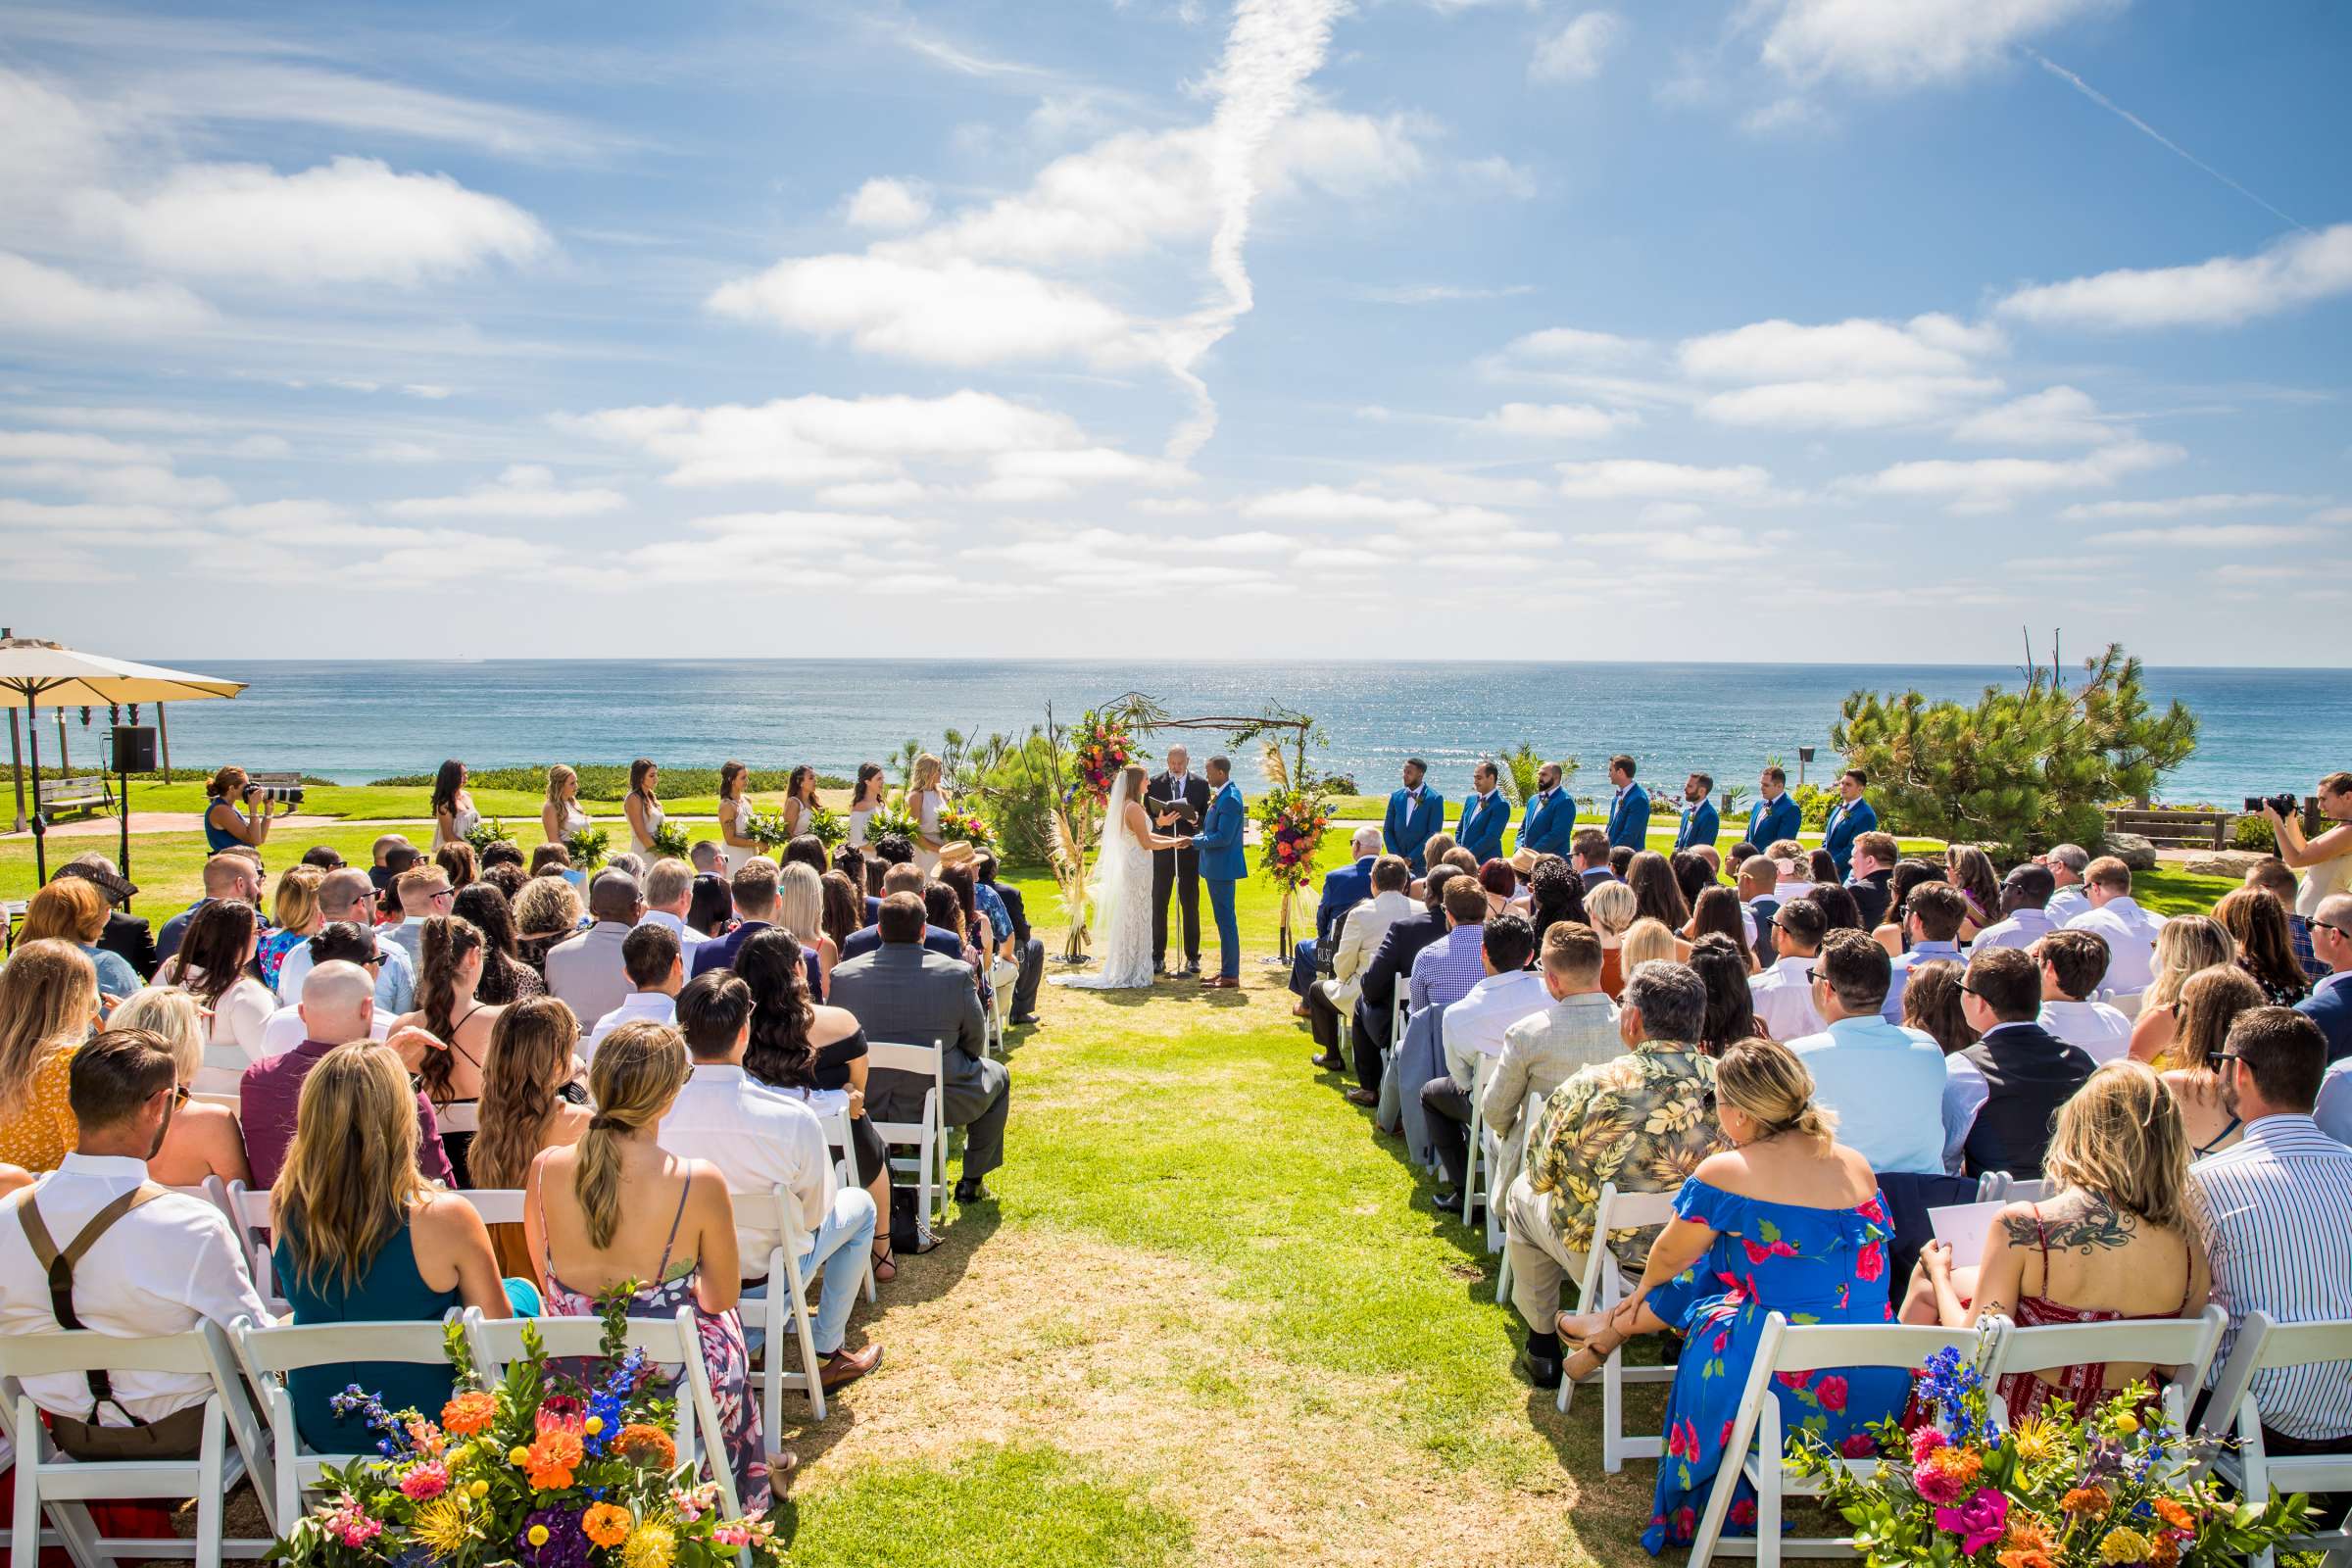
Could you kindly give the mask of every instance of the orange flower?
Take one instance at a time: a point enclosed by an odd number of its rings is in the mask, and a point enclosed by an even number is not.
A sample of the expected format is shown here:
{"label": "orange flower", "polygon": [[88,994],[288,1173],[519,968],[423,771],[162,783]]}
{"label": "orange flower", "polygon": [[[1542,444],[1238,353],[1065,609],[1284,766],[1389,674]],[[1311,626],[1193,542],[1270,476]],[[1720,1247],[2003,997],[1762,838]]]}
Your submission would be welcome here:
{"label": "orange flower", "polygon": [[485,1429],[495,1420],[497,1408],[495,1396],[485,1392],[475,1391],[458,1395],[444,1404],[441,1423],[447,1432],[460,1437],[469,1436]]}
{"label": "orange flower", "polygon": [[582,1527],[585,1534],[594,1544],[604,1547],[617,1546],[627,1540],[634,1526],[634,1518],[628,1509],[613,1504],[600,1502],[589,1507],[583,1516]]}
{"label": "orange flower", "polygon": [[2062,1497],[2060,1505],[2065,1512],[2095,1518],[2105,1515],[2113,1504],[2108,1494],[2102,1487],[2094,1486],[2070,1490]]}
{"label": "orange flower", "polygon": [[2164,1496],[2158,1496],[2151,1499],[2151,1504],[2158,1517],[2171,1529],[2188,1531],[2193,1531],[2195,1524],[2194,1516],[2188,1509],[2176,1499]]}
{"label": "orange flower", "polygon": [[530,1447],[524,1468],[531,1486],[538,1490],[561,1490],[573,1485],[574,1471],[584,1458],[583,1442],[578,1436],[565,1432],[551,1432],[540,1437]]}
{"label": "orange flower", "polygon": [[2179,1543],[2172,1537],[2168,1535],[2159,1538],[2152,1545],[2148,1561],[2152,1568],[2177,1568],[2180,1555]]}
{"label": "orange flower", "polygon": [[1921,1467],[1953,1478],[1964,1491],[1978,1480],[1983,1467],[1983,1459],[1977,1452],[1967,1449],[1945,1447],[1932,1452]]}
{"label": "orange flower", "polygon": [[2040,1521],[2030,1515],[2013,1515],[2010,1529],[1996,1559],[2000,1568],[2059,1568],[2051,1552],[2055,1543]]}
{"label": "orange flower", "polygon": [[2057,1561],[2046,1550],[2014,1548],[2001,1550],[1997,1555],[1998,1568],[2059,1568]]}
{"label": "orange flower", "polygon": [[668,1434],[656,1427],[640,1423],[633,1423],[623,1427],[613,1443],[615,1450],[641,1468],[653,1468],[666,1471],[675,1465],[677,1456],[674,1443]]}

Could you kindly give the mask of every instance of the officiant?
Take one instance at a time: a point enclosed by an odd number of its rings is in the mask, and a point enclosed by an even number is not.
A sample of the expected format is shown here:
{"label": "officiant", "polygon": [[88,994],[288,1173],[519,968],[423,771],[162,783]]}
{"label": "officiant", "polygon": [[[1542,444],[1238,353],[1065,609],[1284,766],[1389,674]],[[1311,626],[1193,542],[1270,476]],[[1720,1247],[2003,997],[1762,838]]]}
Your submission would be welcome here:
{"label": "officiant", "polygon": [[[1200,971],[1200,941],[1199,851],[1188,849],[1154,851],[1152,858],[1152,951],[1154,973],[1167,973],[1168,901],[1171,890],[1176,892],[1181,906],[1184,965],[1177,973],[1196,977]],[[1177,744],[1166,751],[1166,769],[1152,777],[1145,794],[1155,829],[1184,836],[1198,830],[1213,795],[1205,777],[1190,773],[1188,750]]]}

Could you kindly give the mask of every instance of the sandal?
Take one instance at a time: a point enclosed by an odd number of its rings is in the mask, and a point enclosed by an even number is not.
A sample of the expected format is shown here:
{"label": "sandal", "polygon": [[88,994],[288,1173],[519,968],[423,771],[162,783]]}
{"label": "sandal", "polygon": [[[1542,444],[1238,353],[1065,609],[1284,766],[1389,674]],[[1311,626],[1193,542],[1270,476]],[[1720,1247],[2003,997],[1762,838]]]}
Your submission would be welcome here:
{"label": "sandal", "polygon": [[1605,1329],[1598,1334],[1577,1345],[1572,1353],[1562,1361],[1562,1377],[1567,1383],[1580,1385],[1588,1381],[1602,1369],[1608,1357],[1626,1344],[1628,1337]]}
{"label": "sandal", "polygon": [[888,1283],[896,1278],[898,1272],[889,1248],[885,1246],[872,1250],[871,1260],[874,1280],[877,1284]]}

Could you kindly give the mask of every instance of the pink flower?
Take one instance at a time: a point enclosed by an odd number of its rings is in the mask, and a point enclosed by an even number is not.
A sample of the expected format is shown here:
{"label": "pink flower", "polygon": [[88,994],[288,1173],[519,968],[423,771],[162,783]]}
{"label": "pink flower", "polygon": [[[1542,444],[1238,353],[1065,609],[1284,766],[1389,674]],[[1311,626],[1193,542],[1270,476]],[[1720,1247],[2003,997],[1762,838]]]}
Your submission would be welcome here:
{"label": "pink flower", "polygon": [[1867,1458],[1875,1456],[1879,1450],[1877,1441],[1866,1431],[1858,1431],[1847,1436],[1840,1445],[1840,1453],[1849,1458]]}
{"label": "pink flower", "polygon": [[1846,1379],[1838,1376],[1828,1376],[1821,1379],[1815,1391],[1824,1409],[1834,1412],[1841,1411],[1846,1407],[1848,1388]]}
{"label": "pink flower", "polygon": [[1912,1462],[1916,1465],[1924,1462],[1929,1454],[1937,1449],[1948,1446],[1948,1441],[1942,1431],[1931,1426],[1918,1428],[1910,1434],[1909,1446]]}
{"label": "pink flower", "polygon": [[1807,1388],[1816,1374],[1811,1370],[1796,1372],[1785,1372],[1776,1374],[1776,1380],[1791,1390],[1803,1390]]}
{"label": "pink flower", "polygon": [[[1933,1504],[1950,1504],[1958,1501],[1966,1485],[1955,1472],[1930,1464],[1915,1465],[1912,1477],[1914,1488],[1921,1497]],[[1939,1513],[1937,1521],[1939,1527],[1944,1527]]]}
{"label": "pink flower", "polygon": [[1936,1527],[1961,1536],[1963,1553],[1973,1554],[2000,1538],[2004,1534],[2009,1503],[2005,1494],[1992,1487],[1981,1489],[1960,1507],[1936,1507],[1935,1518]]}
{"label": "pink flower", "polygon": [[1742,1497],[1733,1503],[1729,1512],[1729,1520],[1732,1525],[1739,1527],[1752,1527],[1756,1521],[1757,1508],[1754,1498]]}
{"label": "pink flower", "polygon": [[713,1544],[732,1548],[739,1548],[749,1544],[752,1538],[750,1530],[745,1525],[719,1525],[712,1530]]}
{"label": "pink flower", "polygon": [[1856,1258],[1856,1274],[1863,1282],[1877,1281],[1884,1276],[1886,1266],[1883,1244],[1874,1242],[1861,1249]]}
{"label": "pink flower", "polygon": [[441,1494],[449,1487],[449,1478],[446,1466],[437,1460],[414,1467],[400,1482],[398,1490],[413,1501],[425,1501]]}

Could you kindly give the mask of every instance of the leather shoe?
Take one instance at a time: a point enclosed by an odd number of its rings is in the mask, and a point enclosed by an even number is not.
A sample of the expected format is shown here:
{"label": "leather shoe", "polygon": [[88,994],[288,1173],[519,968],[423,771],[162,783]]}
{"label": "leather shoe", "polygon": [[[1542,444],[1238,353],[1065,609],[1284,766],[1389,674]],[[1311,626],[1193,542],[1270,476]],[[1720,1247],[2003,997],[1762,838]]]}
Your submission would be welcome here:
{"label": "leather shoe", "polygon": [[1038,1027],[1041,1022],[1039,1015],[1031,1012],[1012,1016],[1009,1020],[1010,1025],[1016,1027]]}
{"label": "leather shoe", "polygon": [[869,1345],[858,1350],[844,1348],[825,1358],[819,1369],[821,1386],[828,1391],[855,1381],[872,1371],[878,1366],[882,1357],[882,1348],[878,1345]]}
{"label": "leather shoe", "polygon": [[1317,1054],[1310,1057],[1310,1064],[1319,1068],[1336,1071],[1345,1069],[1346,1064],[1334,1054]]}
{"label": "leather shoe", "polygon": [[992,1196],[979,1178],[963,1178],[958,1180],[954,1193],[955,1200],[961,1205],[992,1200]]}
{"label": "leather shoe", "polygon": [[1532,1387],[1545,1390],[1556,1390],[1562,1381],[1563,1371],[1563,1359],[1531,1355],[1522,1356],[1522,1365]]}
{"label": "leather shoe", "polygon": [[1458,1218],[1461,1205],[1461,1195],[1457,1189],[1440,1188],[1431,1194],[1428,1201],[1431,1209]]}
{"label": "leather shoe", "polygon": [[1304,1002],[1300,1002],[1294,1004],[1292,1014],[1295,1018],[1311,1020],[1313,1015],[1310,1009]]}
{"label": "leather shoe", "polygon": [[1359,1087],[1347,1091],[1344,1097],[1348,1102],[1362,1107],[1376,1107],[1379,1102],[1378,1092]]}
{"label": "leather shoe", "polygon": [[1211,982],[1207,982],[1220,989],[1232,989],[1239,990],[1242,984],[1238,977],[1220,975]]}

